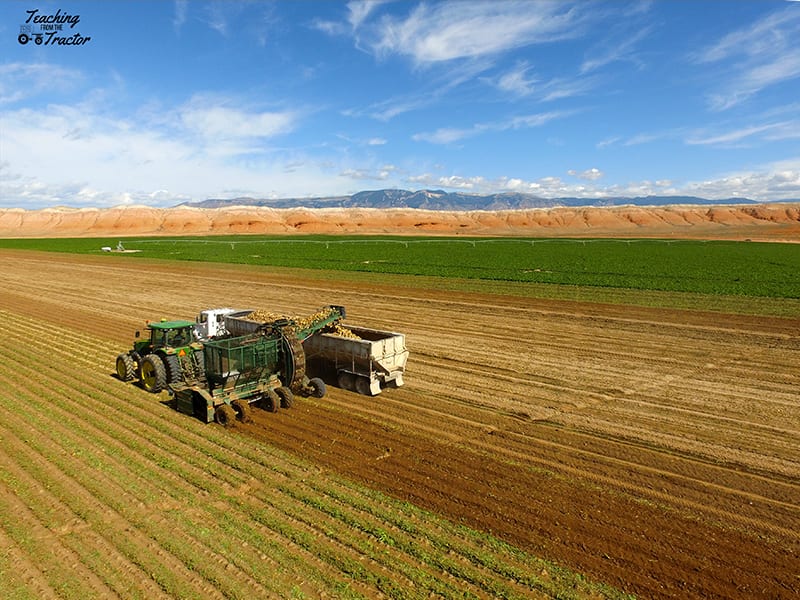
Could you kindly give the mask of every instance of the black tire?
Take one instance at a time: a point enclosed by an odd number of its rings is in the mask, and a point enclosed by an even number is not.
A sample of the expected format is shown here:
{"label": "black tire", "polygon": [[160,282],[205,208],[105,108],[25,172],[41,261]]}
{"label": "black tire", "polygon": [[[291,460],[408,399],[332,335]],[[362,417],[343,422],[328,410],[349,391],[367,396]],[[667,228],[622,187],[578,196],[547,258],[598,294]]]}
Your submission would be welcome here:
{"label": "black tire", "polygon": [[127,353],[121,353],[116,360],[116,373],[119,379],[126,382],[132,381],[134,379],[136,372],[136,365],[132,357]]}
{"label": "black tire", "polygon": [[233,425],[236,419],[236,412],[232,407],[226,404],[222,404],[215,409],[215,421],[224,427],[229,427]]}
{"label": "black tire", "polygon": [[165,365],[160,357],[154,354],[147,354],[142,361],[141,370],[141,380],[143,388],[147,391],[153,393],[158,393],[165,389],[167,381],[167,377]]}
{"label": "black tire", "polygon": [[358,376],[355,381],[355,386],[356,390],[359,394],[364,395],[371,396],[370,383],[369,379],[363,376]]}
{"label": "black tire", "polygon": [[281,403],[281,399],[274,390],[268,390],[261,399],[260,404],[262,408],[268,412],[272,412],[273,413],[278,411],[280,407]]}
{"label": "black tire", "polygon": [[326,395],[327,391],[326,385],[322,379],[318,378],[313,378],[309,380],[308,386],[311,390],[310,395],[317,398],[322,398]]}
{"label": "black tire", "polygon": [[276,388],[275,392],[280,400],[280,406],[283,408],[292,408],[294,401],[294,395],[291,390],[287,387],[283,387]]}
{"label": "black tire", "polygon": [[18,42],[23,45],[27,44],[30,40],[30,37],[26,34],[23,33],[18,36]]}
{"label": "black tire", "polygon": [[201,380],[205,380],[205,360],[203,350],[193,352],[193,356],[196,357],[197,365],[197,378]]}
{"label": "black tire", "polygon": [[231,402],[231,405],[236,414],[237,419],[244,423],[250,422],[252,419],[251,415],[250,406],[246,400],[236,399]]}
{"label": "black tire", "polygon": [[337,380],[338,386],[342,389],[350,391],[355,391],[355,376],[351,373],[345,371],[341,371],[338,373]]}
{"label": "black tire", "polygon": [[182,381],[182,369],[178,357],[175,355],[166,355],[163,360],[165,364],[167,376],[167,383],[178,383]]}

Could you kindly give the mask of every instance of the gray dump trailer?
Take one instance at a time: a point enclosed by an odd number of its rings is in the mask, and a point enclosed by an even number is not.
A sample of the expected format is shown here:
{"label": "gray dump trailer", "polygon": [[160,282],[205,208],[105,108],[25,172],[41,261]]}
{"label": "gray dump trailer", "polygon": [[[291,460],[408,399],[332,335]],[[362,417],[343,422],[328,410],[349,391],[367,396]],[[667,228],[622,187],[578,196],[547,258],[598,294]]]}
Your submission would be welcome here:
{"label": "gray dump trailer", "polygon": [[377,395],[386,385],[402,386],[404,372],[409,353],[405,343],[405,335],[398,333],[348,325],[347,329],[356,337],[345,337],[336,333],[318,332],[302,341],[306,356],[307,371],[314,376],[329,380],[334,379],[339,387],[366,395]]}

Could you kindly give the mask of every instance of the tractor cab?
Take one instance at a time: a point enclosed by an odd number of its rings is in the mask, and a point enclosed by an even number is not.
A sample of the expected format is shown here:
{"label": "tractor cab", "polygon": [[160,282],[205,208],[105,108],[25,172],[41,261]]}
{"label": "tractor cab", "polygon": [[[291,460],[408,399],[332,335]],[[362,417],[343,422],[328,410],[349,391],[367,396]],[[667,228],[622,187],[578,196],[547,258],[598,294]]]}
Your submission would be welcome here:
{"label": "tractor cab", "polygon": [[195,340],[193,333],[195,323],[182,320],[164,321],[148,323],[149,339],[141,339],[141,332],[136,330],[133,350],[119,355],[116,364],[117,375],[123,382],[139,378],[143,387],[148,391],[158,393],[169,385],[177,384],[187,377],[202,378],[204,370],[202,349],[203,345]]}
{"label": "tractor cab", "polygon": [[[194,323],[187,321],[180,320],[170,321],[163,320],[160,322],[148,323],[147,327],[150,333],[149,340],[147,339],[135,342],[135,348],[138,353],[143,356],[156,350],[163,349],[170,354],[170,350],[189,347],[194,341],[193,333]],[[136,336],[139,337],[139,331]]]}

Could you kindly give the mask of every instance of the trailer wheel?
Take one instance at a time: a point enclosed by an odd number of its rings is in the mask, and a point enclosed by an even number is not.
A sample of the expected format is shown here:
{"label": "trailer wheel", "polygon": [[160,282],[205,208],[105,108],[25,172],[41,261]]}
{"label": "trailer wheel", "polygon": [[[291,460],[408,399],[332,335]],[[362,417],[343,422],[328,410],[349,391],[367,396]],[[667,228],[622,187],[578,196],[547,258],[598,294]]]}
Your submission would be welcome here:
{"label": "trailer wheel", "polygon": [[355,376],[351,373],[345,371],[341,371],[338,373],[337,380],[338,386],[343,389],[350,391],[355,391]]}
{"label": "trailer wheel", "polygon": [[294,401],[294,396],[291,390],[287,387],[282,386],[276,389],[275,392],[279,398],[280,402],[280,406],[283,408],[292,408]]}
{"label": "trailer wheel", "polygon": [[250,404],[245,400],[237,399],[232,401],[231,405],[236,414],[236,416],[241,422],[246,423],[252,421],[250,410]]}
{"label": "trailer wheel", "polygon": [[277,412],[281,404],[281,399],[275,391],[270,389],[265,393],[260,402],[263,409],[267,411],[272,413]]}
{"label": "trailer wheel", "polygon": [[142,384],[145,390],[152,393],[158,393],[163,390],[166,386],[167,379],[166,374],[166,369],[161,358],[154,354],[149,354],[144,357],[141,367],[141,378]]}
{"label": "trailer wheel", "polygon": [[215,419],[221,426],[228,427],[234,424],[236,417],[236,413],[232,407],[226,404],[222,404],[215,409]]}
{"label": "trailer wheel", "polygon": [[319,378],[311,378],[308,384],[311,389],[310,395],[317,398],[323,398],[326,394],[327,391],[326,386],[323,380]]}
{"label": "trailer wheel", "polygon": [[356,390],[359,394],[364,395],[371,396],[370,383],[369,379],[362,376],[358,376],[355,381],[355,386]]}
{"label": "trailer wheel", "polygon": [[126,382],[133,380],[135,375],[136,367],[132,357],[127,353],[121,353],[116,360],[116,372],[119,379]]}

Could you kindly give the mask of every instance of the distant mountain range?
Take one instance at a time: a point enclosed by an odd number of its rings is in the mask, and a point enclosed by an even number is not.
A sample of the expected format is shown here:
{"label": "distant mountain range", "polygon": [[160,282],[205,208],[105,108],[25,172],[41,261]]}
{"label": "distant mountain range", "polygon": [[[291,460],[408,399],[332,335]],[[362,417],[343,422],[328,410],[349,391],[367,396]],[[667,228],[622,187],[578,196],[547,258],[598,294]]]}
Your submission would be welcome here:
{"label": "distant mountain range", "polygon": [[234,206],[257,206],[283,209],[300,207],[315,208],[405,208],[450,211],[479,210],[499,210],[541,208],[564,206],[570,207],[635,205],[640,206],[660,206],[678,204],[705,205],[758,204],[755,200],[737,198],[711,200],[689,196],[616,197],[591,199],[570,197],[550,199],[522,193],[503,193],[482,195],[436,190],[424,190],[412,191],[397,189],[386,189],[373,191],[362,191],[352,195],[309,198],[260,199],[245,197],[230,199],[211,199],[195,202],[187,202],[180,205],[201,208],[216,208]]}

